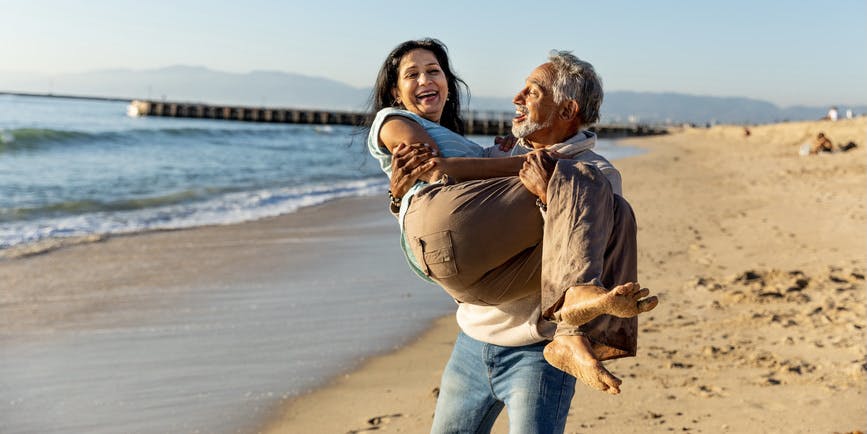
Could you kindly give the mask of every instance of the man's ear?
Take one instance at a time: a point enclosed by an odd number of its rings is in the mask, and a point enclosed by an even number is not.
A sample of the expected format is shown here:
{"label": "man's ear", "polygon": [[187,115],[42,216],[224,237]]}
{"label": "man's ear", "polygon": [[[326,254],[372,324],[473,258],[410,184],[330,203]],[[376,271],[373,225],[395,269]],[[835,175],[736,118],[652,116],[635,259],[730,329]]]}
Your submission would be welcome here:
{"label": "man's ear", "polygon": [[568,100],[561,105],[560,112],[559,114],[562,119],[567,120],[571,120],[575,118],[578,114],[579,107],[577,101],[572,100]]}

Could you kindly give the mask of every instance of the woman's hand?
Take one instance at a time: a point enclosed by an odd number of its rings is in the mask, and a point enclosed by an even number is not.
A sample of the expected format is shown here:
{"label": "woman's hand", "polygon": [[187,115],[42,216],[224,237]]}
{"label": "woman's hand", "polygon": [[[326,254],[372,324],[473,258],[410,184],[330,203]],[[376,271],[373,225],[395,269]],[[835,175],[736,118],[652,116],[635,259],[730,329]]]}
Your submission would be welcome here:
{"label": "woman's hand", "polygon": [[505,135],[507,136],[499,136],[495,137],[494,142],[498,147],[500,151],[504,152],[508,152],[512,150],[517,143],[518,139],[510,134]]}
{"label": "woman's hand", "polygon": [[560,155],[554,152],[543,150],[537,150],[526,155],[526,159],[522,168],[519,172],[519,178],[524,186],[532,193],[540,199],[542,203],[547,204],[547,191],[548,183],[556,165],[557,160]]}
{"label": "woman's hand", "polygon": [[396,146],[393,153],[391,166],[392,172],[390,183],[390,191],[393,197],[402,198],[411,187],[415,184],[419,177],[435,167],[438,161],[434,157],[434,151],[425,144],[408,144],[401,143]]}

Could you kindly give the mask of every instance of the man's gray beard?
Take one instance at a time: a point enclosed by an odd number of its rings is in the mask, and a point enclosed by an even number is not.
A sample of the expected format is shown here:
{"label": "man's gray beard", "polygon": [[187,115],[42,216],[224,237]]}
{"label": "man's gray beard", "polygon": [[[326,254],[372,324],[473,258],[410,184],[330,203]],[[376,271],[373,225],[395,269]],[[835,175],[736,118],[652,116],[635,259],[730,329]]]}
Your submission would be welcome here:
{"label": "man's gray beard", "polygon": [[550,127],[552,123],[553,116],[549,116],[544,123],[540,123],[532,121],[526,121],[519,125],[512,125],[512,135],[517,138],[525,138],[530,135],[544,128]]}
{"label": "man's gray beard", "polygon": [[554,120],[554,113],[549,113],[547,119],[541,123],[532,121],[528,119],[520,125],[512,124],[512,135],[520,139],[524,139],[531,134],[544,128],[550,127]]}

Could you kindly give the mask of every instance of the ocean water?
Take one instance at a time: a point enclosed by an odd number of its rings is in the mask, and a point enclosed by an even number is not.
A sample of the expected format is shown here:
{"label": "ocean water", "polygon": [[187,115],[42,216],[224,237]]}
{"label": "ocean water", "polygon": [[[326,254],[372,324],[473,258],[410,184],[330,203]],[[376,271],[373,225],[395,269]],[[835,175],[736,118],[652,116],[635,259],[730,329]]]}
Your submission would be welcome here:
{"label": "ocean water", "polygon": [[[297,209],[341,197],[384,193],[388,185],[377,165],[364,148],[364,138],[353,127],[247,123],[227,121],[126,116],[126,103],[0,95],[0,249],[61,237],[125,233],[216,224],[230,224],[293,212]],[[599,152],[613,159],[636,152],[600,139]],[[484,146],[492,143],[492,137],[472,137]]]}
{"label": "ocean water", "polygon": [[[335,243],[343,257],[328,276],[317,275],[318,267],[283,271],[279,276],[253,276],[245,283],[190,288],[180,294],[163,294],[160,288],[141,288],[126,296],[137,301],[90,314],[87,328],[68,328],[61,324],[19,336],[0,329],[0,433],[219,433],[250,432],[286,400],[312,389],[352,367],[365,357],[392,349],[421,332],[431,320],[454,310],[454,303],[437,288],[423,283],[407,272],[387,286],[375,272],[384,260],[357,254],[369,247],[369,239],[316,239],[317,243]],[[125,103],[0,95],[0,250],[53,238],[235,223],[286,213],[341,197],[385,194],[386,180],[351,127],[257,124],[224,121],[126,117]],[[375,236],[384,251],[393,246],[392,269],[404,266],[397,248],[397,228],[393,221],[352,221],[358,232]],[[612,160],[638,152],[602,140],[598,150]],[[491,144],[492,137],[474,137],[481,144]],[[129,325],[125,318],[147,318]],[[57,303],[75,295],[58,295]]]}
{"label": "ocean water", "polygon": [[242,222],[284,213],[339,197],[381,193],[387,184],[362,147],[362,136],[353,138],[351,127],[279,125],[202,120],[127,117],[125,103],[8,96],[0,96],[0,249],[56,237],[137,232],[147,230]]}

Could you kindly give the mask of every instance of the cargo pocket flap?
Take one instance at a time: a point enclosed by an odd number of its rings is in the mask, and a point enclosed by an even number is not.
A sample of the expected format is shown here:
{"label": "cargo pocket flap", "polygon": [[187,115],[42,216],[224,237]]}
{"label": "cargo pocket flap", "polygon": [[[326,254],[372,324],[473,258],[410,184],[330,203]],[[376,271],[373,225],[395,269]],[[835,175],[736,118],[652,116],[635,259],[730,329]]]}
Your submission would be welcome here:
{"label": "cargo pocket flap", "polygon": [[419,242],[422,248],[424,265],[425,265],[430,276],[436,278],[450,277],[458,273],[454,259],[453,246],[449,230],[435,233],[419,237]]}

